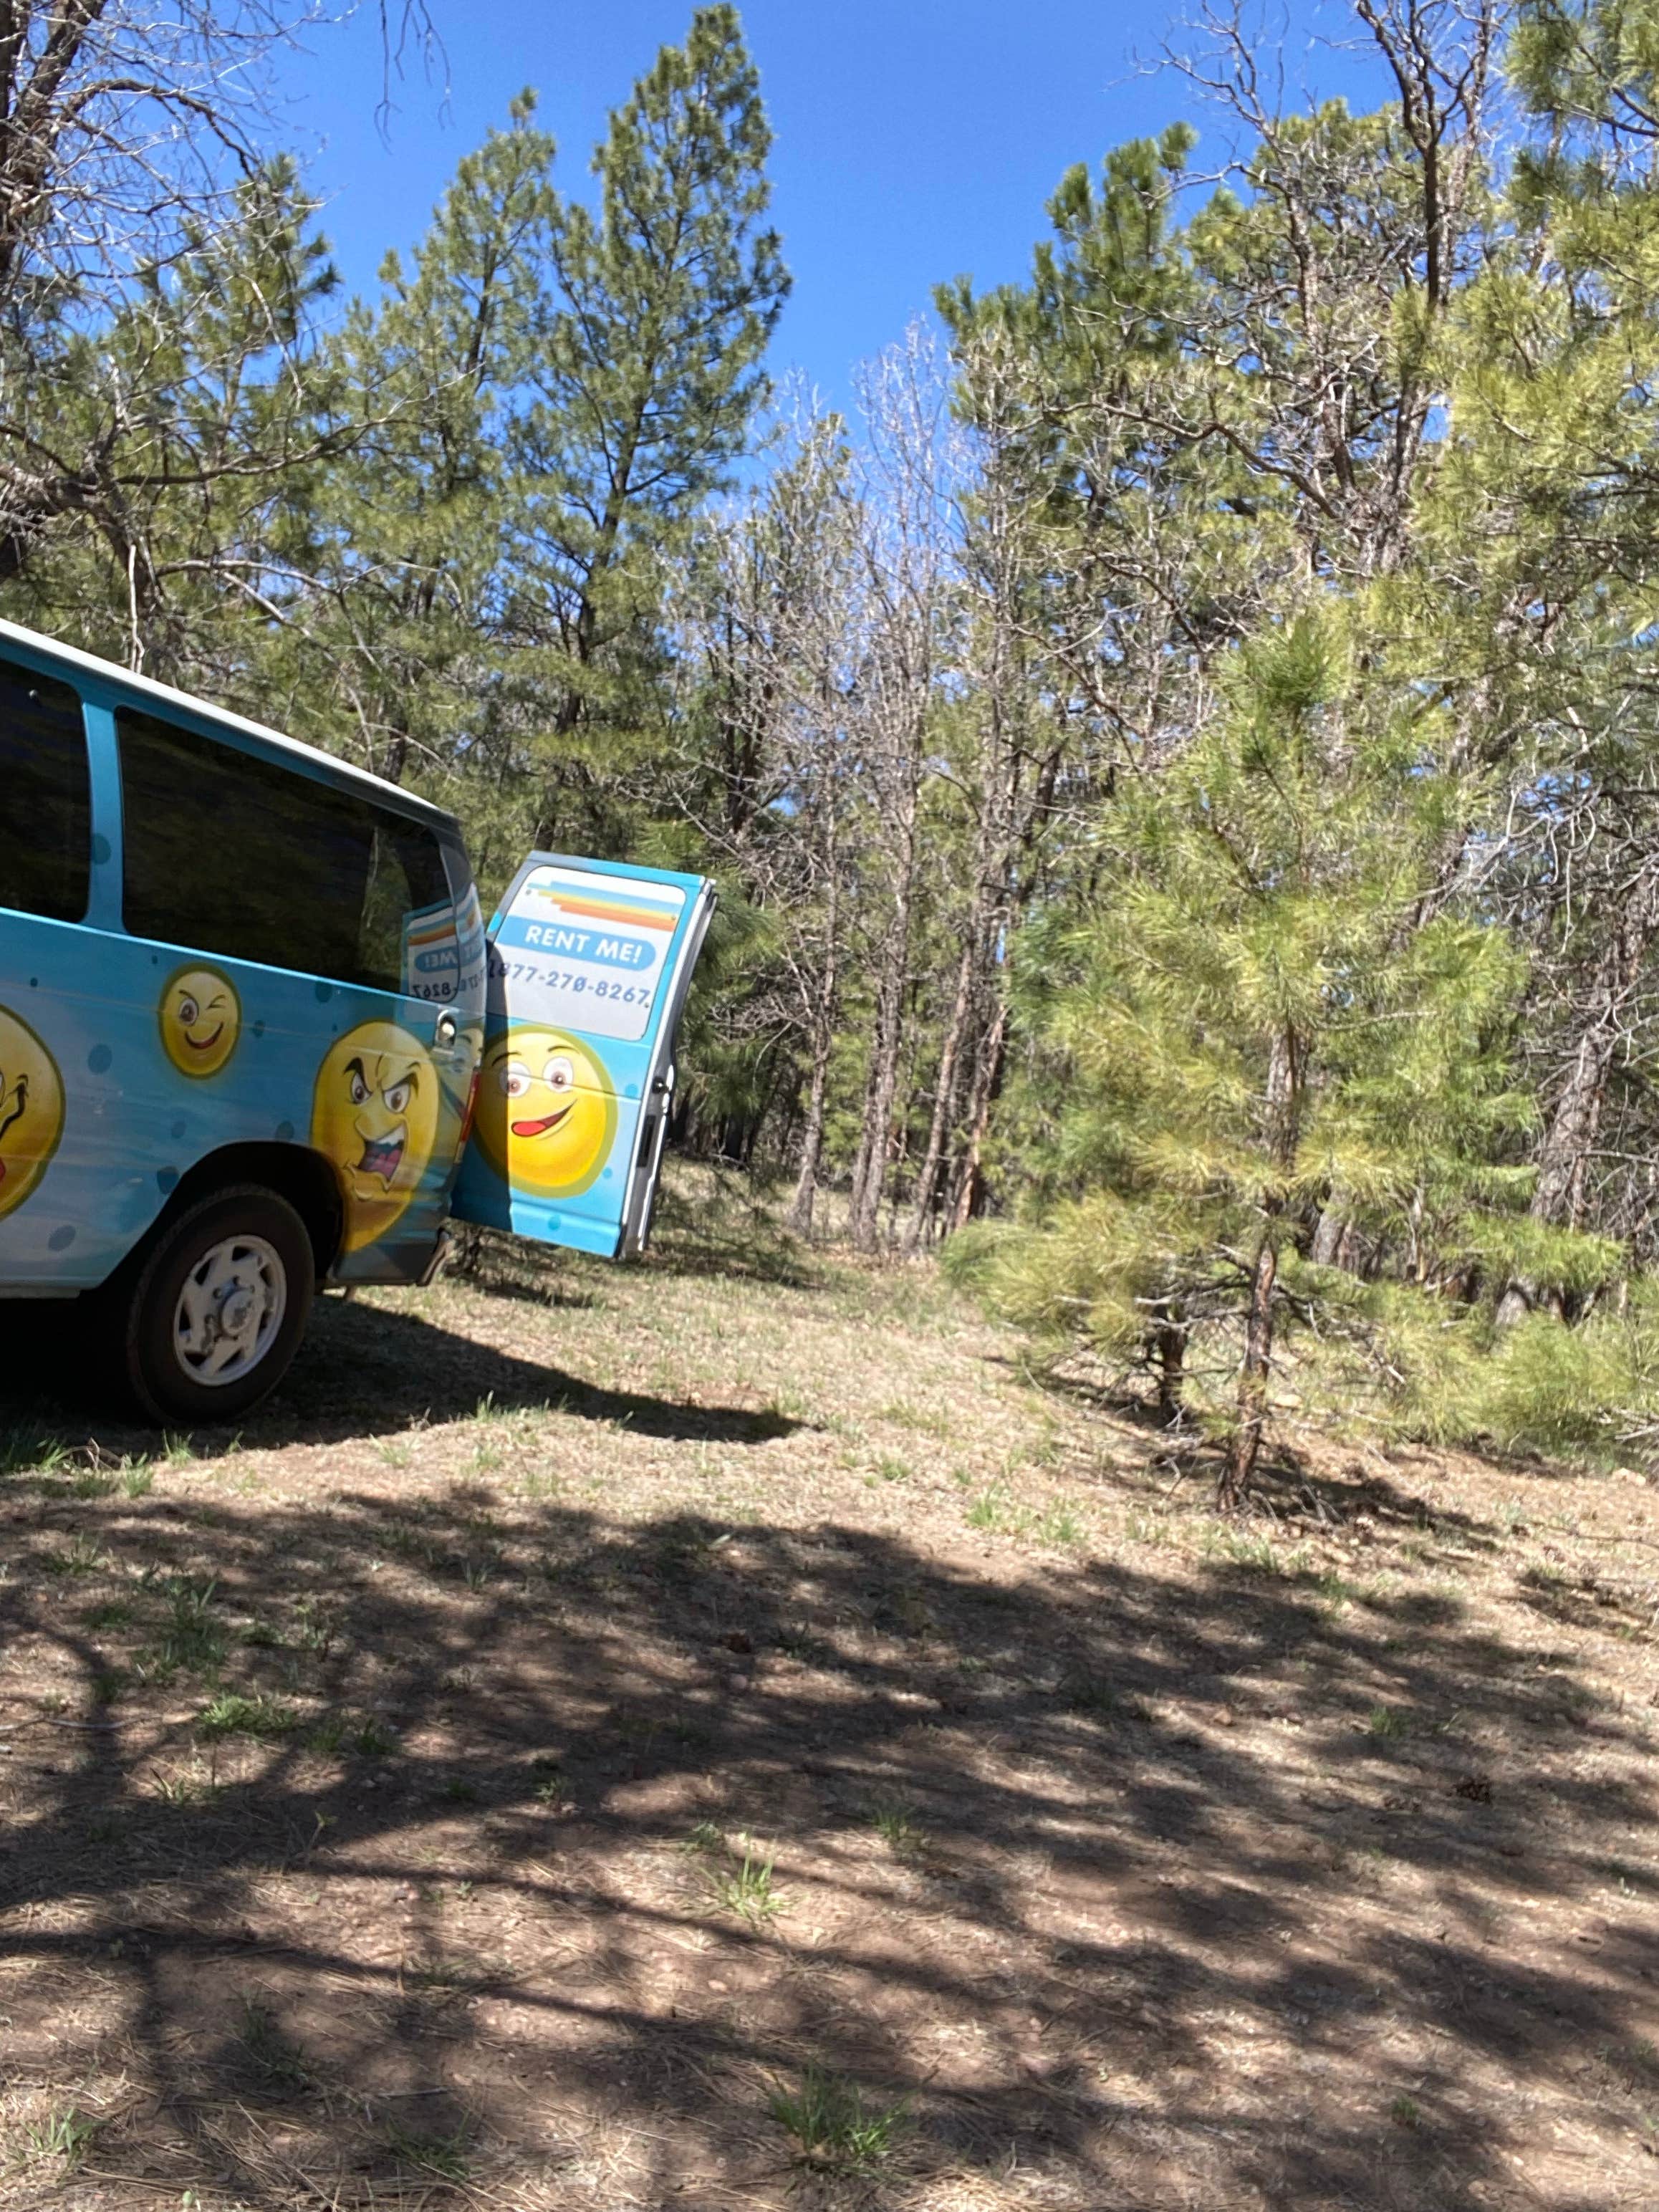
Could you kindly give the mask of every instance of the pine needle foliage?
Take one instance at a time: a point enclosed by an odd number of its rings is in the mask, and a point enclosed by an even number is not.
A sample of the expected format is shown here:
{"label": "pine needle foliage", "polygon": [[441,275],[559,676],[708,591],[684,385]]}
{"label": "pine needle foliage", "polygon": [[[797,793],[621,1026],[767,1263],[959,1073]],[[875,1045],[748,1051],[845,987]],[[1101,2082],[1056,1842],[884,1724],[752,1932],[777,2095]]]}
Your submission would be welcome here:
{"label": "pine needle foliage", "polygon": [[1037,1224],[961,1257],[1004,1310],[1060,1340],[1081,1339],[1112,1357],[1158,1362],[1167,1418],[1190,1409],[1185,1373],[1194,1341],[1226,1383],[1197,1407],[1226,1444],[1222,1502],[1236,1504],[1249,1481],[1261,1442],[1277,1333],[1352,1307],[1353,1277],[1296,1265],[1323,1207],[1340,1207],[1350,1233],[1403,1252],[1407,1277],[1423,1284],[1492,1206],[1526,1187],[1504,1164],[1533,1110],[1510,1078],[1512,1016],[1524,969],[1507,933],[1433,909],[1449,834],[1476,796],[1451,765],[1432,704],[1371,681],[1352,646],[1357,624],[1338,607],[1315,604],[1265,629],[1231,656],[1212,720],[1158,775],[1127,779],[1103,828],[1099,898],[1080,918],[1027,937],[1022,989],[1037,1041],[1028,1079],[1063,1101],[1050,1122]]}

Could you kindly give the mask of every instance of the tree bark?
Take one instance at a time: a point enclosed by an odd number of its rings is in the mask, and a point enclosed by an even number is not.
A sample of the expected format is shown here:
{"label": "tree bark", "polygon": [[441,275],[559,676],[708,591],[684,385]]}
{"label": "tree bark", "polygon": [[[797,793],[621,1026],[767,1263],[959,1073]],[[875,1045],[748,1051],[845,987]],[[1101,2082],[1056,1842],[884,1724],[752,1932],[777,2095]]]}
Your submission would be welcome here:
{"label": "tree bark", "polygon": [[1346,1234],[1351,1219],[1346,1193],[1334,1188],[1322,1209],[1310,1248],[1310,1258],[1316,1266],[1338,1267],[1344,1264],[1343,1254],[1348,1241]]}
{"label": "tree bark", "polygon": [[977,1213],[983,1195],[982,1153],[994,1106],[1000,1091],[1006,1033],[1006,1006],[1000,1000],[976,1060],[970,1092],[963,1149],[958,1165],[947,1212],[951,1231],[960,1229]]}
{"label": "tree bark", "polygon": [[1236,1511],[1250,1487],[1265,1424],[1267,1389],[1271,1366],[1273,1332],[1273,1298],[1279,1257],[1272,1214],[1262,1229],[1253,1265],[1246,1318],[1246,1341],[1237,1400],[1237,1419],[1218,1486],[1218,1504],[1224,1512]]}
{"label": "tree bark", "polygon": [[892,1111],[896,1089],[901,1031],[899,997],[902,981],[902,974],[890,989],[888,973],[884,973],[878,1006],[871,1078],[866,1091],[864,1122],[849,1217],[849,1233],[855,1249],[872,1252],[878,1241],[879,1209],[886,1180]]}
{"label": "tree bark", "polygon": [[1178,1307],[1170,1306],[1158,1329],[1157,1346],[1158,1361],[1158,1408],[1160,1425],[1168,1430],[1177,1426],[1182,1418],[1186,1331]]}
{"label": "tree bark", "polygon": [[892,1113],[896,1091],[903,1024],[903,996],[908,973],[910,927],[915,885],[915,793],[912,790],[900,827],[902,857],[878,975],[872,1060],[849,1223],[849,1233],[855,1249],[873,1251],[878,1240],[879,1209],[885,1183]]}
{"label": "tree bark", "polygon": [[1224,1512],[1237,1510],[1249,1490],[1263,1434],[1273,1343],[1273,1297],[1278,1268],[1279,1226],[1285,1206],[1285,1184],[1296,1151],[1300,1085],[1298,1040],[1288,1027],[1276,1031],[1270,1047],[1265,1097],[1264,1134],[1273,1174],[1261,1199],[1261,1224],[1252,1262],[1245,1319],[1245,1343],[1238,1386],[1236,1421],[1218,1485],[1218,1506]]}
{"label": "tree bark", "polygon": [[[1583,1219],[1585,1181],[1615,1056],[1625,1030],[1625,1012],[1659,924],[1659,854],[1649,854],[1624,887],[1611,933],[1598,962],[1573,1053],[1539,1156],[1539,1176],[1528,1211],[1534,1221],[1574,1229]],[[1559,1288],[1516,1278],[1506,1286],[1496,1316],[1499,1327],[1511,1326],[1541,1304],[1563,1311]]]}
{"label": "tree bark", "polygon": [[960,1060],[973,1008],[973,981],[978,951],[977,914],[963,943],[953,1006],[936,1077],[934,1101],[924,1155],[918,1174],[912,1210],[902,1244],[906,1255],[913,1258],[920,1248],[933,1207],[945,1145],[955,1104]]}
{"label": "tree bark", "polygon": [[833,1030],[822,1026],[814,1039],[809,1092],[797,1179],[785,1218],[786,1230],[805,1239],[811,1235],[825,1121],[829,1067],[833,1042]]}

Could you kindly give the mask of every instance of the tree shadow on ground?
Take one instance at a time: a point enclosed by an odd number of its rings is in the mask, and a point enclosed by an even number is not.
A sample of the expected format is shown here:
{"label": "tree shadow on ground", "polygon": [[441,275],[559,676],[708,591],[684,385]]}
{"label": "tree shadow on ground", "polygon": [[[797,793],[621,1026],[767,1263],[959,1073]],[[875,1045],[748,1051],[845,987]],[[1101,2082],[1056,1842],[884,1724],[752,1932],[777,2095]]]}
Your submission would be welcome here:
{"label": "tree shadow on ground", "polygon": [[[322,1502],[76,1496],[47,1476],[1,1481],[10,1573],[0,1589],[10,1815],[0,1855],[0,2001],[17,2079],[121,2080],[86,2162],[135,2202],[268,2207],[459,2203],[771,2206],[799,2180],[767,2098],[811,2062],[908,2111],[898,2152],[848,2201],[922,2202],[951,2175],[991,2194],[1020,2172],[1049,2203],[1467,2209],[1516,2201],[1511,2159],[1532,2108],[1595,2052],[1612,2083],[1587,2120],[1624,2157],[1652,1990],[1650,1888],[1624,1920],[1586,1915],[1585,1892],[1651,1852],[1654,1807],[1607,1765],[1569,1760],[1586,1739],[1627,1754],[1635,1723],[1586,1692],[1570,1650],[1547,1655],[1457,1617],[1416,1617],[1385,1589],[1332,1600],[1304,1580],[1226,1563],[1184,1583],[1097,1558],[1007,1583],[867,1528],[783,1528],[682,1513],[621,1528],[573,1504],[341,1489]],[[406,1318],[346,1308],[321,1363],[435,1350]],[[731,1908],[747,1834],[787,1911]],[[1573,2188],[1545,2186],[1559,2212],[1607,2204],[1605,2173]],[[1512,1914],[1539,1934],[1500,1952],[1494,1930]]]}

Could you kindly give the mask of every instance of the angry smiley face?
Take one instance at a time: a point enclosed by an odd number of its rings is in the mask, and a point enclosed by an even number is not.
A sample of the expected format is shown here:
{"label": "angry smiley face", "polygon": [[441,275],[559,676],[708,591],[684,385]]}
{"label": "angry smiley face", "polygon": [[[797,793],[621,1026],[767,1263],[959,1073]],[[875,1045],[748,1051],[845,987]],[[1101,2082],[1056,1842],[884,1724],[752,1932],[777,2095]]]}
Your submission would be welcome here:
{"label": "angry smiley face", "polygon": [[362,1023],[335,1042],[319,1067],[313,1094],[311,1140],[339,1170],[347,1202],[345,1248],[354,1251],[385,1235],[407,1207],[434,1155],[439,1117],[439,1085],[430,1055],[416,1038],[389,1021]]}
{"label": "angry smiley face", "polygon": [[32,1030],[9,1010],[0,1006],[0,1217],[10,1213],[33,1192],[45,1173],[61,1137],[64,1115],[64,1097],[59,1071],[50,1052]]}

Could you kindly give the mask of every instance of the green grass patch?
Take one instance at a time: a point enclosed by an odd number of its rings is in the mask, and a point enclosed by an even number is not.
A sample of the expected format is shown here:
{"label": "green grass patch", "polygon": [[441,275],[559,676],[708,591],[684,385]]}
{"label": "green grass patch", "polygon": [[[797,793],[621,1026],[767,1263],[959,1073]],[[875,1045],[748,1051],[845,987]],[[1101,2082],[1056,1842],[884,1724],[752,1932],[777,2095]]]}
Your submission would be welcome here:
{"label": "green grass patch", "polygon": [[431,2175],[444,2182],[459,2185],[466,2182],[471,2168],[471,2131],[465,2127],[442,2136],[421,2136],[397,2124],[387,2130],[386,2141],[387,2149],[398,2163]]}
{"label": "green grass patch", "polygon": [[25,2142],[31,2160],[59,2159],[70,2169],[78,2163],[99,2131],[100,2121],[71,2106],[58,2109],[25,2131]]}
{"label": "green grass patch", "polygon": [[293,1709],[269,1695],[222,1692],[203,1709],[195,1723],[198,1732],[215,1739],[239,1734],[262,1741],[274,1741],[293,1731],[297,1723]]}
{"label": "green grass patch", "polygon": [[734,1845],[714,1823],[703,1821],[694,1826],[682,1849],[698,1863],[699,1880],[712,1904],[758,1929],[785,1908],[774,1879],[774,1859],[747,1837],[739,1838]]}
{"label": "green grass patch", "polygon": [[60,1440],[30,1429],[14,1427],[0,1433],[0,1477],[27,1474],[53,1474],[71,1457],[70,1448]]}
{"label": "green grass patch", "polygon": [[901,1802],[880,1802],[872,1808],[872,1818],[876,1832],[892,1856],[902,1862],[914,1862],[921,1856],[924,1845],[924,1834],[915,1818],[913,1808]]}
{"label": "green grass patch", "polygon": [[775,2087],[768,2100],[768,2115],[795,2142],[797,2163],[836,2176],[862,2179],[875,2179],[892,2156],[908,2110],[904,2100],[882,2108],[869,2103],[858,2086],[816,2065],[808,2065],[798,2088]]}

